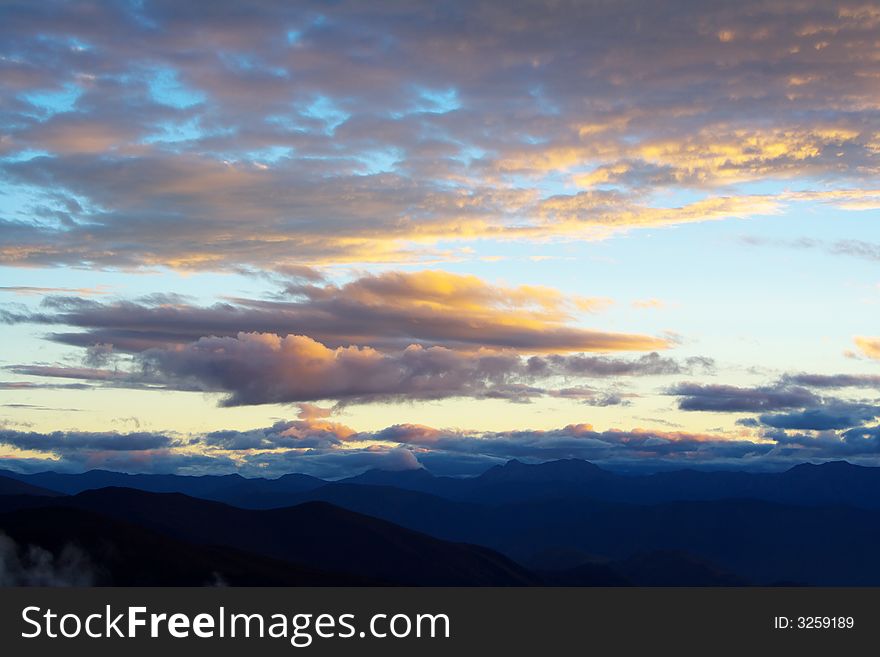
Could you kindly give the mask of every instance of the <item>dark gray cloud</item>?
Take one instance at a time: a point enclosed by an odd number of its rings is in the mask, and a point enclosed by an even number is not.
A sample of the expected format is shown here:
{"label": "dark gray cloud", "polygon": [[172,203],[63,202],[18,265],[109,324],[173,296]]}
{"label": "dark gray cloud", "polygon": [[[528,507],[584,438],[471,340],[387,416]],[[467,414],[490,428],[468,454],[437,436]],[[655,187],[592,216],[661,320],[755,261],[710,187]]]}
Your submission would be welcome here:
{"label": "dark gray cloud", "polygon": [[[16,374],[22,375],[44,377],[54,377],[78,379],[89,381],[104,382],[117,380],[121,382],[128,378],[127,374],[117,370],[57,365],[14,365],[7,368]],[[21,388],[28,388],[26,382]],[[17,385],[13,381],[12,386]]]}
{"label": "dark gray cloud", "polygon": [[874,426],[872,427],[860,427],[847,430],[842,435],[844,440],[855,449],[860,449],[880,452],[880,426]]}
{"label": "dark gray cloud", "polygon": [[0,443],[23,450],[48,451],[59,453],[83,453],[89,451],[128,451],[135,452],[162,449],[176,444],[175,440],[165,435],[143,432],[124,434],[112,432],[99,433],[89,432],[64,432],[60,431],[49,433],[23,432],[0,429]]}
{"label": "dark gray cloud", "polygon": [[829,403],[824,403],[821,407],[788,413],[765,414],[760,416],[760,422],[769,427],[784,429],[801,430],[817,430],[846,429],[862,425],[880,416],[880,405],[874,404],[849,403],[836,401]]}
{"label": "dark gray cloud", "polygon": [[805,373],[784,374],[776,384],[749,388],[715,384],[682,383],[668,388],[667,393],[678,396],[678,408],[685,411],[738,412],[761,413],[757,418],[739,418],[736,423],[741,426],[755,428],[762,426],[778,429],[801,431],[819,431],[840,430],[863,426],[880,416],[880,401],[854,401],[818,395],[808,388],[876,388],[876,377],[869,375],[824,375]]}
{"label": "dark gray cloud", "polygon": [[776,442],[778,446],[777,451],[783,455],[808,455],[812,458],[821,458],[825,460],[858,456],[876,457],[880,450],[880,434],[877,427],[851,429],[841,432],[828,431],[811,433],[795,432],[788,432],[780,430],[772,430],[765,433],[765,437]]}
{"label": "dark gray cloud", "polygon": [[0,429],[0,445],[20,450],[25,453],[7,453],[0,461],[2,467],[24,472],[40,472],[49,470],[60,472],[80,472],[93,469],[104,469],[122,472],[147,473],[209,474],[234,472],[237,466],[234,460],[222,454],[212,453],[204,449],[194,449],[191,439],[170,436],[162,433],[140,431],[129,433],[73,431],[59,431],[47,433]]}
{"label": "dark gray cloud", "polygon": [[798,373],[787,374],[781,377],[781,381],[790,385],[820,388],[859,388],[880,389],[880,375],[850,374],[828,374]]}
{"label": "dark gray cloud", "polygon": [[807,388],[795,386],[764,386],[749,388],[718,384],[681,383],[671,387],[668,393],[680,397],[678,404],[679,409],[687,411],[744,412],[756,412],[806,407],[817,405],[821,399]]}

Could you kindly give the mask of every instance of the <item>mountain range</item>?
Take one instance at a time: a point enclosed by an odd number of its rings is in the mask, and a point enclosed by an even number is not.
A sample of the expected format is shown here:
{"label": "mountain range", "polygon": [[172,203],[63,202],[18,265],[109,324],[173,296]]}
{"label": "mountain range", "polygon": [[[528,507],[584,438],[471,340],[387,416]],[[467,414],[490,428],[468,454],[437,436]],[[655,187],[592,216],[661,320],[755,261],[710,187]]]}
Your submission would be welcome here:
{"label": "mountain range", "polygon": [[4,471],[0,477],[0,530],[16,548],[2,558],[15,562],[22,573],[16,583],[41,580],[27,577],[28,549],[44,549],[57,569],[72,554],[86,555],[90,583],[122,585],[212,584],[249,585],[450,585],[479,586],[580,585],[879,585],[880,577],[880,469],[839,462],[800,466],[778,473],[676,471],[645,475],[618,474],[578,459],[535,464],[512,461],[470,478],[435,477],[426,470],[374,471],[336,482],[294,473],[277,479],[250,479],[235,475],[218,476],[134,475],[104,471],[23,474]]}

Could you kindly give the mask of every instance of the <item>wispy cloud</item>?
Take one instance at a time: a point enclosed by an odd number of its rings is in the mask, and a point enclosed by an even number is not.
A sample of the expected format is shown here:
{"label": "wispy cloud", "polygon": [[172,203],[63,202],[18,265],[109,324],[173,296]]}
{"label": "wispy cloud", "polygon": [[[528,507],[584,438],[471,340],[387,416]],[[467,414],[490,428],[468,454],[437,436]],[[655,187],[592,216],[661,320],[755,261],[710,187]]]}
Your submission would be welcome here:
{"label": "wispy cloud", "polygon": [[876,337],[856,336],[854,342],[857,348],[866,356],[873,359],[880,359],[880,338]]}

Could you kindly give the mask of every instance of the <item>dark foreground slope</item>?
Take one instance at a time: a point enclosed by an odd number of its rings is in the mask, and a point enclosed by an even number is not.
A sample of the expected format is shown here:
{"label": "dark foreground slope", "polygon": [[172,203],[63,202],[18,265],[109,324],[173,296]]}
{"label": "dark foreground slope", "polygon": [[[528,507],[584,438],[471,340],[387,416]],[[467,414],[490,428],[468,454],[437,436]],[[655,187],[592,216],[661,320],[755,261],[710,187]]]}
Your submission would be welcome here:
{"label": "dark foreground slope", "polygon": [[[97,539],[107,537],[120,555],[134,555],[120,560],[112,581],[146,581],[138,569],[154,572],[151,559],[168,558],[179,565],[162,566],[168,573],[183,572],[189,563],[204,567],[185,583],[206,582],[214,572],[232,584],[307,581],[310,574],[402,585],[708,585],[745,584],[880,585],[880,512],[842,507],[796,507],[751,500],[630,505],[584,500],[548,500],[497,506],[465,504],[392,488],[342,486],[320,489],[337,504],[351,504],[361,510],[446,534],[443,539],[323,502],[307,502],[293,507],[264,511],[246,510],[176,494],[156,494],[126,489],[101,489],[66,498],[0,496],[0,530],[39,546],[81,545],[95,563],[103,563],[110,553]],[[240,568],[252,557],[295,566],[298,570],[272,581],[273,566],[251,572]],[[131,547],[161,540],[170,543],[141,553]],[[131,532],[144,532],[148,537],[140,540]],[[530,571],[510,559],[530,565]]]}
{"label": "dark foreground slope", "polygon": [[[78,497],[49,500],[40,496],[0,496],[0,585],[151,586],[340,586],[455,583],[461,585],[641,586],[712,586],[749,583],[685,553],[645,553],[625,560],[595,559],[577,552],[573,567],[561,567],[553,557],[535,563],[531,573],[484,549],[435,541],[368,518],[353,525],[348,521],[358,516],[324,505],[308,504],[297,510],[283,510],[260,516],[296,522],[296,547],[287,550],[288,539],[265,542],[265,534],[256,534],[252,523],[243,523],[237,509],[225,516],[223,505],[212,505],[205,515],[205,503],[136,492],[110,489]],[[368,551],[379,549],[387,559],[382,565],[385,579],[352,573],[376,570]],[[342,548],[344,556],[327,549],[329,541]],[[129,510],[127,521],[105,515],[123,515],[122,506]],[[377,543],[371,536],[379,527],[384,540]],[[231,548],[226,544],[249,545],[254,551]],[[219,521],[221,530],[207,526]],[[267,551],[285,558],[263,556]],[[329,522],[336,526],[328,532],[325,524]]]}
{"label": "dark foreground slope", "polygon": [[51,524],[71,508],[106,520],[112,519],[180,543],[197,546],[217,546],[302,566],[308,569],[399,585],[437,585],[496,586],[536,584],[538,580],[531,573],[507,558],[487,548],[448,542],[377,519],[318,502],[269,511],[251,511],[177,494],[156,494],[128,489],[106,488],[66,498],[0,498],[0,506],[9,512],[0,518],[0,530],[6,531],[7,524],[13,532],[28,524],[34,532],[41,527],[59,540],[78,538],[82,527],[76,523]]}
{"label": "dark foreground slope", "polygon": [[196,545],[82,509],[59,506],[26,509],[0,514],[0,558],[3,564],[0,585],[65,586],[353,586],[384,583],[357,576],[329,572],[219,546]]}

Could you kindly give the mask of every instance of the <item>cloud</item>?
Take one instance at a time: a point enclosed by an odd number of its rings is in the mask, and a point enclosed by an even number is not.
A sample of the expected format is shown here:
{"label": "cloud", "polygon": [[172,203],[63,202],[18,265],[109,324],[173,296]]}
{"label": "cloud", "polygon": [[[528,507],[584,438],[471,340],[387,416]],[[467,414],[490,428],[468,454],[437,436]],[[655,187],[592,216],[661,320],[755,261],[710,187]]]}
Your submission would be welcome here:
{"label": "cloud", "polygon": [[87,384],[79,383],[62,384],[54,383],[43,383],[28,381],[0,381],[0,390],[14,391],[29,390],[39,390],[43,389],[50,390],[56,390],[67,389],[82,390],[89,389],[91,386]]}
{"label": "cloud", "polygon": [[528,362],[530,371],[537,374],[542,372],[555,371],[573,376],[582,375],[594,377],[626,376],[635,375],[669,375],[689,373],[695,370],[712,371],[714,367],[714,360],[704,357],[688,357],[683,363],[653,352],[630,360],[580,354],[568,355],[550,355],[543,357],[531,357]]}
{"label": "cloud", "polygon": [[[839,240],[831,242],[812,238],[803,238],[791,240],[772,240],[749,236],[741,239],[742,243],[751,246],[776,246],[794,249],[819,249],[831,255],[839,255],[852,257],[875,262],[880,262],[880,244],[859,240]],[[872,201],[880,207],[880,200]],[[880,195],[876,197],[880,199]]]}
{"label": "cloud", "polygon": [[22,450],[45,451],[62,454],[67,453],[78,453],[91,450],[98,451],[145,451],[166,448],[177,443],[167,435],[148,433],[119,434],[112,432],[95,433],[89,432],[54,432],[49,434],[4,430],[0,429],[0,443]]}
{"label": "cloud", "polygon": [[307,336],[260,333],[240,333],[234,337],[206,337],[184,346],[171,349],[149,349],[138,356],[149,381],[161,381],[168,387],[228,393],[223,405],[305,402],[326,399],[354,402],[425,399],[452,397],[498,398],[521,401],[548,393],[547,389],[535,385],[541,381],[550,383],[557,377],[625,376],[661,374],[684,371],[685,366],[653,353],[632,361],[577,355],[521,358],[516,352],[491,350],[457,351],[444,347],[411,345],[400,351],[381,351],[368,347],[328,347]]}
{"label": "cloud", "polygon": [[859,427],[851,429],[843,433],[843,437],[846,442],[854,451],[859,450],[872,451],[876,452],[880,451],[880,426],[875,426],[871,427]]}
{"label": "cloud", "polygon": [[353,476],[372,469],[394,471],[415,470],[423,467],[419,457],[413,450],[407,448],[383,446],[367,446],[356,448],[343,448],[331,450],[284,450],[245,455],[240,464],[240,472],[250,476],[265,476],[274,477],[293,472],[298,472],[327,479],[337,479]]}
{"label": "cloud", "polygon": [[15,365],[8,368],[16,374],[33,376],[71,378],[93,381],[103,381],[122,380],[128,378],[126,374],[117,370],[111,370],[96,368],[53,365]]}
{"label": "cloud", "polygon": [[448,430],[435,433],[409,425],[394,427],[378,433],[376,438],[396,440],[417,450],[420,459],[428,464],[429,459],[439,460],[444,454],[462,454],[498,461],[521,459],[535,462],[571,458],[584,459],[602,463],[617,463],[644,464],[658,461],[711,463],[721,460],[740,460],[743,464],[772,452],[773,446],[770,442],[740,439],[718,435],[643,429],[598,431],[588,424],[577,424],[551,430],[527,430],[475,433]]}
{"label": "cloud", "polygon": [[79,431],[58,431],[47,433],[6,429],[0,428],[0,445],[7,448],[0,462],[25,471],[80,471],[92,469],[105,469],[126,472],[196,472],[201,474],[219,471],[229,471],[234,467],[231,459],[225,456],[191,449],[186,438],[162,433],[140,431],[128,433]]}
{"label": "cloud", "polygon": [[18,375],[79,379],[103,386],[185,390],[224,393],[226,405],[305,402],[326,399],[355,402],[454,397],[499,398],[522,402],[543,395],[581,399],[591,405],[626,404],[626,394],[570,385],[573,381],[596,378],[673,375],[713,370],[713,360],[700,356],[678,360],[653,351],[630,359],[581,352],[646,351],[670,346],[667,338],[580,328],[578,318],[607,304],[608,300],[566,295],[548,287],[494,285],[475,277],[437,271],[389,272],[359,277],[345,284],[313,283],[296,276],[271,300],[233,298],[209,307],[195,306],[179,295],[153,295],[132,301],[99,301],[78,297],[49,296],[35,310],[12,308],[0,310],[4,322],[70,325],[83,330],[49,335],[55,341],[85,348],[82,365],[37,363],[6,366]]}
{"label": "cloud", "polygon": [[685,411],[738,412],[761,413],[757,418],[739,418],[737,425],[756,428],[762,426],[778,429],[805,431],[823,431],[847,429],[865,425],[880,416],[879,402],[853,401],[818,395],[808,388],[878,388],[878,378],[868,375],[824,375],[805,373],[785,374],[774,384],[749,388],[714,384],[681,383],[671,387],[666,393],[679,396],[678,408]]}
{"label": "cloud", "polygon": [[859,350],[866,356],[873,359],[880,359],[880,338],[874,337],[855,336],[854,342]]}
{"label": "cloud", "polygon": [[205,445],[225,450],[240,450],[294,448],[328,448],[341,445],[357,432],[348,427],[326,420],[331,411],[309,404],[300,404],[299,419],[290,421],[280,421],[268,428],[248,431],[234,431],[230,430],[210,432],[205,435],[203,441]]}
{"label": "cloud", "polygon": [[[355,475],[367,469],[413,469],[423,467],[444,475],[477,474],[492,465],[514,459],[536,462],[569,458],[585,459],[616,469],[651,470],[700,466],[718,468],[777,469],[803,462],[845,458],[868,464],[880,465],[880,437],[877,426],[861,426],[843,430],[794,428],[794,420],[785,428],[765,428],[755,433],[702,433],[644,428],[598,430],[586,422],[547,430],[472,431],[402,423],[374,431],[356,431],[341,424],[313,417],[315,408],[305,406],[296,420],[280,421],[271,426],[243,431],[218,431],[190,436],[163,450],[99,451],[86,455],[80,450],[59,450],[51,440],[31,439],[32,451],[45,457],[6,456],[2,461],[9,467],[30,472],[50,469],[72,473],[96,467],[106,467],[127,472],[209,474],[237,472],[245,476],[275,477],[295,471],[331,479]],[[125,445],[134,434],[118,434],[118,445]]]}
{"label": "cloud", "polygon": [[[83,367],[64,364],[29,364],[6,366],[18,375],[80,379],[97,386],[224,393],[224,405],[306,402],[329,399],[346,403],[460,397],[504,399],[521,402],[545,395],[579,399],[590,405],[626,404],[629,394],[570,384],[574,381],[623,377],[666,376],[714,370],[714,361],[701,356],[679,360],[652,352],[631,359],[581,353],[525,355],[503,343],[515,342],[527,351],[560,349],[560,334],[600,349],[648,347],[659,339],[627,334],[605,334],[577,329],[553,329],[566,314],[558,309],[561,302],[548,295],[539,311],[518,310],[519,299],[510,302],[514,310],[495,310],[478,304],[470,308],[466,294],[457,307],[444,300],[432,305],[407,299],[397,309],[389,304],[367,304],[363,313],[374,321],[360,321],[343,306],[325,314],[323,307],[306,307],[304,323],[314,310],[316,333],[331,333],[331,345],[306,335],[240,331],[231,335],[217,335],[205,318],[230,331],[239,312],[228,308],[198,309],[161,306],[137,308],[125,302],[109,307],[77,299],[71,304],[72,312],[45,320],[114,327],[110,331],[56,336],[60,341],[87,346]],[[215,334],[185,343],[185,333],[193,329]],[[388,347],[349,345],[344,333],[352,337]],[[133,357],[119,358],[115,344],[103,340],[122,342],[121,350],[137,350]],[[442,338],[453,346],[431,345],[427,338]],[[469,333],[483,320],[486,332]],[[267,312],[261,318],[284,323]],[[427,347],[412,340],[417,336],[427,340]],[[131,308],[133,313],[126,322],[125,310]]]}
{"label": "cloud", "polygon": [[424,348],[414,345],[396,353],[384,353],[368,347],[339,347],[332,349],[306,336],[290,335],[282,337],[274,334],[241,333],[235,337],[207,337],[175,350],[153,349],[143,353],[142,357],[147,366],[164,377],[185,382],[191,380],[206,390],[228,392],[224,405],[283,403],[329,399],[360,401],[399,399],[433,399],[451,396],[499,397],[518,396],[521,391],[508,385],[520,383],[519,358],[513,354],[480,353],[470,354],[456,352],[443,347]]}
{"label": "cloud", "polygon": [[[429,16],[414,2],[367,8],[349,1],[325,5],[266,2],[247,16],[226,5],[201,13],[166,2],[99,5],[87,13],[59,2],[5,13],[0,32],[0,177],[22,198],[22,207],[0,218],[0,262],[14,266],[82,266],[191,269],[268,268],[335,262],[397,262],[449,256],[438,245],[477,239],[600,239],[620,230],[770,213],[833,187],[846,187],[848,196],[824,200],[855,210],[876,207],[876,194],[860,194],[878,174],[877,63],[872,57],[880,29],[870,10],[820,2],[671,3],[626,0],[622,6],[531,1],[511,6],[461,1]],[[782,181],[794,178],[822,182],[822,190],[755,197],[736,188],[751,181]],[[694,202],[670,209],[668,191],[696,195]],[[574,184],[573,192],[557,195],[559,178]]]}
{"label": "cloud", "polygon": [[830,375],[806,373],[785,374],[781,379],[783,383],[799,386],[822,388],[848,388],[846,387],[880,389],[880,375],[844,374],[834,374]]}
{"label": "cloud", "polygon": [[635,308],[642,309],[659,309],[665,307],[666,304],[661,300],[657,299],[641,299],[633,301],[631,305]]}
{"label": "cloud", "polygon": [[880,434],[877,427],[867,428],[860,427],[837,433],[828,431],[812,433],[772,431],[766,433],[765,437],[774,440],[778,445],[777,451],[785,455],[801,455],[811,458],[829,458],[875,457],[867,463],[876,464],[876,457],[880,449]]}
{"label": "cloud", "polygon": [[23,296],[54,295],[59,295],[63,294],[89,296],[92,295],[104,295],[109,293],[104,287],[86,288],[45,287],[21,286],[1,286],[0,292],[5,292]]}
{"label": "cloud", "polygon": [[19,545],[6,534],[0,533],[0,586],[6,587],[19,586],[86,587],[96,585],[98,569],[86,553],[73,544],[65,544],[56,555],[41,547],[32,545],[25,547]]}
{"label": "cloud", "polygon": [[0,310],[0,318],[9,323],[29,322],[70,325],[86,331],[53,335],[56,341],[102,350],[142,351],[150,347],[184,345],[204,336],[228,337],[243,332],[307,335],[331,347],[355,345],[402,349],[412,344],[441,345],[456,348],[494,347],[535,353],[585,351],[651,351],[669,346],[667,340],[653,336],[588,329],[576,325],[580,314],[603,308],[608,300],[565,295],[544,286],[507,286],[491,284],[477,277],[437,271],[391,272],[363,276],[343,285],[290,282],[280,299],[266,300],[234,298],[207,308],[188,304],[184,300],[161,297],[104,303],[84,298],[52,296],[44,300],[39,312]]}
{"label": "cloud", "polygon": [[678,408],[687,411],[741,412],[755,412],[813,406],[819,403],[820,398],[804,387],[769,386],[746,388],[720,384],[681,383],[671,387],[668,392],[679,397]]}
{"label": "cloud", "polygon": [[421,462],[430,469],[437,468],[452,473],[472,472],[514,458],[535,462],[567,458],[585,459],[615,468],[652,470],[694,466],[767,469],[789,466],[806,461],[825,460],[844,457],[860,459],[877,465],[880,440],[877,427],[855,428],[844,431],[791,431],[770,428],[753,437],[715,433],[698,433],[637,428],[628,430],[615,429],[600,431],[588,424],[573,424],[558,429],[487,432],[470,432],[459,430],[440,430],[419,425],[394,425],[371,435],[374,440],[395,442],[413,449]]}
{"label": "cloud", "polygon": [[577,386],[548,391],[550,396],[566,399],[578,400],[586,405],[599,407],[612,406],[627,406],[631,404],[630,398],[640,396],[634,393],[624,393],[613,390],[607,391],[601,391],[589,386]]}
{"label": "cloud", "polygon": [[824,404],[818,408],[812,408],[790,413],[766,414],[760,416],[760,420],[764,425],[775,428],[798,430],[814,430],[819,431],[835,429],[845,429],[862,425],[880,416],[880,406],[873,404],[866,404],[833,402]]}

